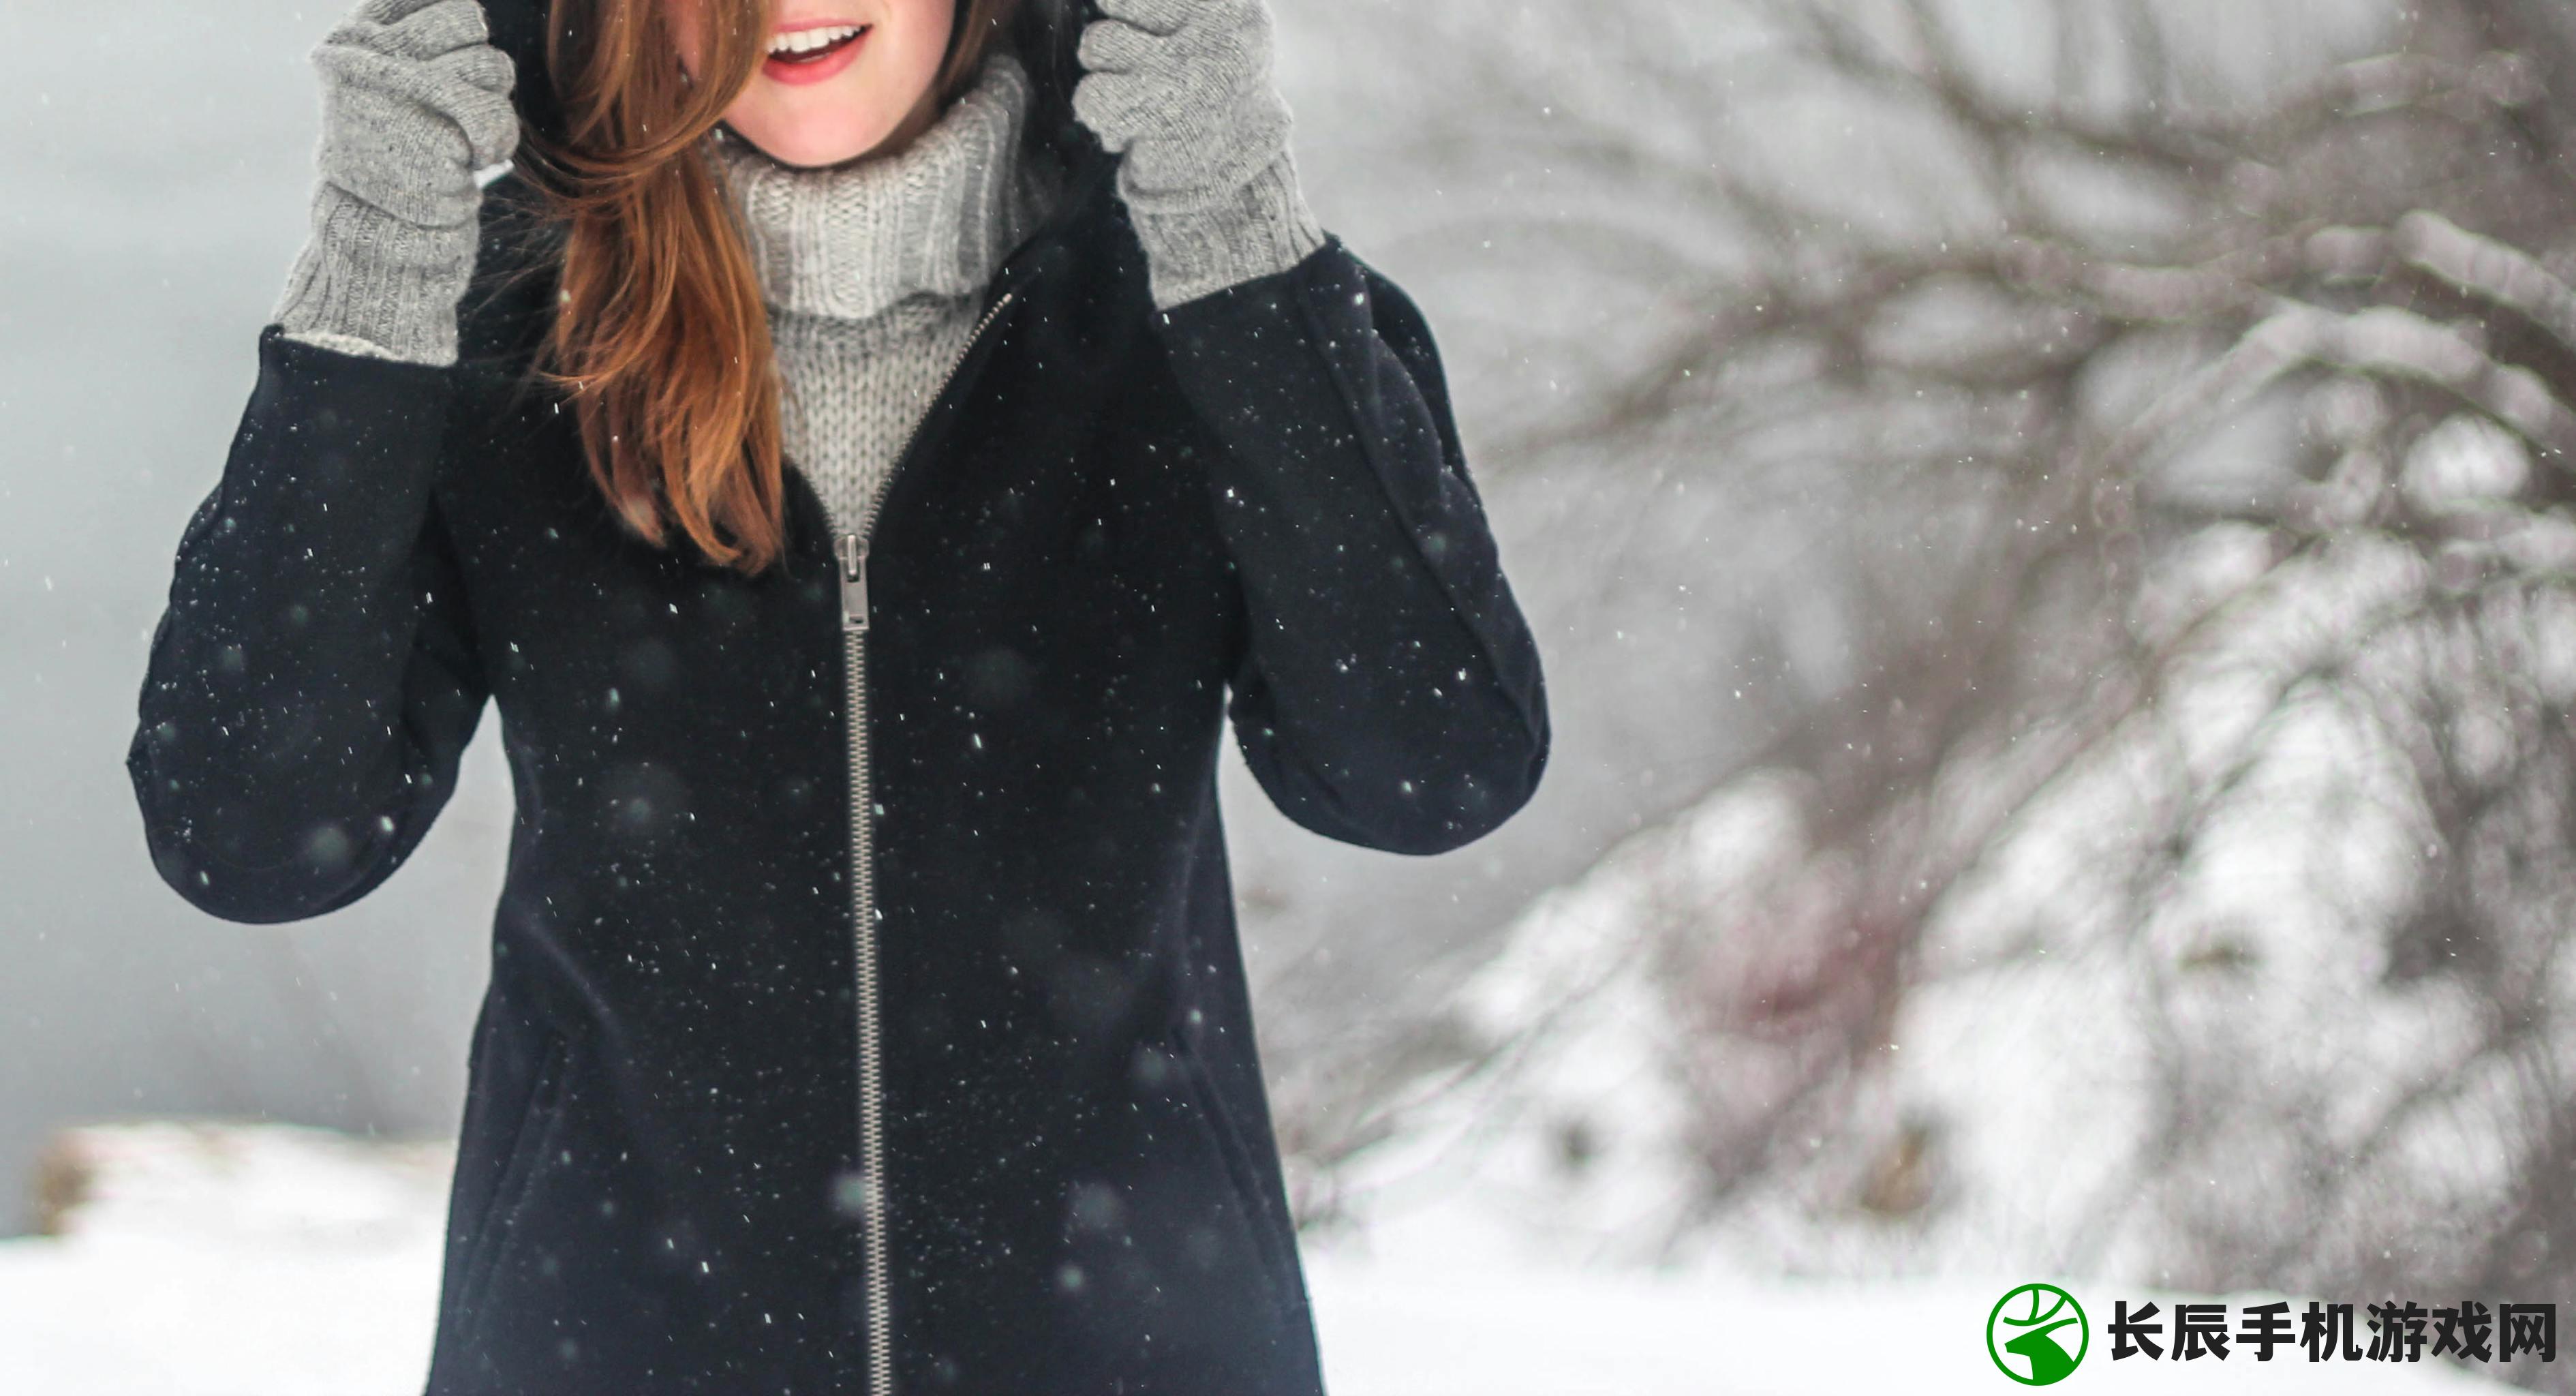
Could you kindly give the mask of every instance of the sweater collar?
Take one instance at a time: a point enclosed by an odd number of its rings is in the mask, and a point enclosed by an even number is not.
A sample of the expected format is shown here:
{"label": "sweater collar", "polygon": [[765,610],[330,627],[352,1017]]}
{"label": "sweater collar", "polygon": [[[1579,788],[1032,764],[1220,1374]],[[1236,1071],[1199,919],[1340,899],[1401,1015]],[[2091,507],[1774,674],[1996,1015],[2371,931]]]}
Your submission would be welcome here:
{"label": "sweater collar", "polygon": [[1020,157],[1021,135],[1030,104],[1030,80],[1014,56],[997,51],[985,60],[973,85],[954,100],[937,122],[900,153],[822,169],[801,169],[778,163],[723,127],[710,137],[709,152],[730,190],[768,304],[790,312],[845,319],[869,319],[910,296],[962,297],[980,290],[1040,219],[1040,196]]}

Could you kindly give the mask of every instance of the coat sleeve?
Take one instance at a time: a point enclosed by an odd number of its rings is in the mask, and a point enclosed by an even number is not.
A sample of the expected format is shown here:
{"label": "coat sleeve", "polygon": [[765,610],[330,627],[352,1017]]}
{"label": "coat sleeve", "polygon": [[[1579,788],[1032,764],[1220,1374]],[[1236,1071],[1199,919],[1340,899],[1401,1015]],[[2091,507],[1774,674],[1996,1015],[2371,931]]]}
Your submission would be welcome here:
{"label": "coat sleeve", "polygon": [[450,545],[431,496],[453,389],[449,370],[343,353],[285,337],[272,325],[260,339],[260,373],[220,478],[182,533],[167,603],[152,638],[127,765],[157,872],[186,900],[223,919],[264,924],[313,917],[351,903],[387,878],[415,849],[447,800],[486,697]]}
{"label": "coat sleeve", "polygon": [[1227,709],[1247,764],[1276,806],[1303,827],[1342,841],[1393,852],[1431,855],[1461,846],[1498,827],[1532,797],[1547,759],[1550,735],[1538,650],[1499,564],[1497,549],[1460,446],[1438,354],[1425,320],[1402,291],[1331,239],[1297,266],[1173,307],[1158,319],[1183,395],[1220,444],[1206,470],[1243,604]]}

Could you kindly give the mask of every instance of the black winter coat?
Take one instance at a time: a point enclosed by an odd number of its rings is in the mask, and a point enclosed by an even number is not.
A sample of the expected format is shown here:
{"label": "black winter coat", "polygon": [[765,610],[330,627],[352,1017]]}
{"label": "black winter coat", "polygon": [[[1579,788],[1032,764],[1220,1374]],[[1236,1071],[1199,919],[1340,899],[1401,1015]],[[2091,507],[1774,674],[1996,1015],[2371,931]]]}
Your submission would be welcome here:
{"label": "black winter coat", "polygon": [[[192,904],[244,923],[311,918],[362,897],[405,861],[441,810],[488,697],[498,709],[518,810],[471,1059],[429,1390],[434,1395],[922,1392],[1316,1396],[1319,1366],[1247,1003],[1216,790],[1223,720],[1270,799],[1305,828],[1370,848],[1433,855],[1491,831],[1531,797],[1549,750],[1539,662],[1462,458],[1432,337],[1412,303],[1335,240],[1290,271],[1157,314],[1139,248],[1094,144],[1054,219],[1013,254],[988,293],[991,317],[889,482],[874,521],[831,520],[807,479],[791,472],[785,564],[754,580],[625,533],[586,476],[571,414],[525,373],[553,302],[544,236],[514,175],[492,189],[461,363],[446,370],[345,355],[263,333],[258,379],[219,483],[184,530],[127,760],[159,874]],[[840,534],[867,535],[860,586],[840,584]]]}

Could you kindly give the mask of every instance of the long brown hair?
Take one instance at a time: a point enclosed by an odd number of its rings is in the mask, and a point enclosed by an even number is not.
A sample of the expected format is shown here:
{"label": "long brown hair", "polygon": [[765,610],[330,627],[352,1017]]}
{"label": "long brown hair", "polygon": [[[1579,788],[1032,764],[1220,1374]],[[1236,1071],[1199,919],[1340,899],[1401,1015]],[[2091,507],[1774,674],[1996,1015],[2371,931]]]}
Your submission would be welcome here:
{"label": "long brown hair", "polygon": [[[565,119],[563,135],[529,135],[534,179],[563,228],[560,291],[541,369],[573,402],[591,478],[634,533],[660,548],[680,533],[707,561],[757,576],[783,554],[785,523],[779,392],[768,319],[753,261],[725,189],[701,145],[764,62],[772,0],[701,0],[702,80],[691,83],[677,61],[670,0],[553,0],[545,61]],[[956,26],[937,83],[944,104],[969,82],[992,38],[1010,28],[1019,0],[958,0]]]}

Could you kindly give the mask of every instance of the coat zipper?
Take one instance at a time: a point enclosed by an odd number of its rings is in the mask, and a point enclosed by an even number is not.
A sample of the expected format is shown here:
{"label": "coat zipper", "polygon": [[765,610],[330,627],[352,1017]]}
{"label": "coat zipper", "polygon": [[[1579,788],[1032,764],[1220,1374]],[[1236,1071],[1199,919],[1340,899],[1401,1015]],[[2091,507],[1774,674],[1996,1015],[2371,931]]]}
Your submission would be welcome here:
{"label": "coat zipper", "polygon": [[[910,455],[930,412],[913,426],[883,481],[865,502],[855,531],[841,532],[835,541],[840,569],[851,762],[852,893],[858,1058],[859,1189],[864,1222],[863,1279],[871,1396],[892,1396],[894,1389],[885,1203],[882,1062],[871,828],[871,778],[868,766],[865,641],[868,628],[867,558],[880,504]],[[1003,292],[976,325],[932,400],[932,413],[983,336],[1011,302],[1014,292]]]}

